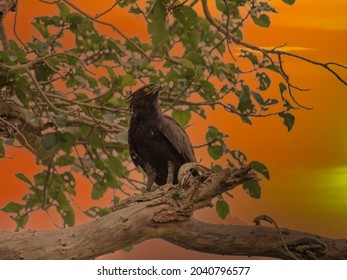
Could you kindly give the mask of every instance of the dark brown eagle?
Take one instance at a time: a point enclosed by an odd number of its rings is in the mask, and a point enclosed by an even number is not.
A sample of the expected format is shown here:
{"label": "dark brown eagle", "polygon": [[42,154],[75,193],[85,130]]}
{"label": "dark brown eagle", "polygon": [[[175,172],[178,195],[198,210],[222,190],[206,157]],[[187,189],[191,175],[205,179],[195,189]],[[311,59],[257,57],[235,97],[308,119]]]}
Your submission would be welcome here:
{"label": "dark brown eagle", "polygon": [[196,162],[193,148],[185,131],[174,119],[162,113],[159,103],[159,93],[162,88],[158,85],[149,84],[137,90],[130,95],[130,109],[131,115],[128,136],[130,155],[132,160],[136,166],[140,166],[147,175],[146,191],[150,191],[154,182],[160,186],[168,183],[177,184],[177,177],[180,166],[188,162]]}

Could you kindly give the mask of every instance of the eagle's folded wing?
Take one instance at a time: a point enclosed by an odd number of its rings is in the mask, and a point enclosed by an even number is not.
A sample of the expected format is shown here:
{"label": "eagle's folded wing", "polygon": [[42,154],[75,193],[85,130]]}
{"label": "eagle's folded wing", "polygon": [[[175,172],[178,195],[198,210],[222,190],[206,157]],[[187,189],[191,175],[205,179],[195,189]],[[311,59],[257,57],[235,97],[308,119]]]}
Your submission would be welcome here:
{"label": "eagle's folded wing", "polygon": [[196,159],[194,153],[193,148],[188,137],[188,136],[183,128],[172,118],[166,115],[164,115],[164,120],[162,124],[160,125],[159,129],[162,134],[166,137],[173,146],[182,156],[186,162],[196,162]]}

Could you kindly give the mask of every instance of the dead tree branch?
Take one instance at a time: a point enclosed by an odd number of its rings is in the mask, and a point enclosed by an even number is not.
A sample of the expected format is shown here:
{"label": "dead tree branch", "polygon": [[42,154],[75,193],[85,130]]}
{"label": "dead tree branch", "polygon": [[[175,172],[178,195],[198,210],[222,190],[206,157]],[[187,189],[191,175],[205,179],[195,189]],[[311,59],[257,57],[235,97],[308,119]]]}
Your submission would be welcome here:
{"label": "dead tree branch", "polygon": [[[232,189],[255,176],[253,171],[247,166],[240,169],[225,169],[221,173],[216,174],[201,166],[197,167],[195,162],[184,166],[180,172],[180,186],[166,185],[154,192],[130,197],[119,204],[113,212],[88,224],[50,231],[29,231],[17,233],[0,232],[0,258],[5,259],[91,259],[104,254],[113,252],[128,246],[137,244],[152,238],[160,238],[187,249],[217,254],[260,256],[288,259],[293,258],[285,249],[276,229],[260,226],[243,226],[207,224],[192,218],[193,211],[210,205],[212,199],[221,193]],[[302,232],[280,229],[287,247],[294,256],[300,259],[347,259],[347,245],[346,240],[333,240]]]}

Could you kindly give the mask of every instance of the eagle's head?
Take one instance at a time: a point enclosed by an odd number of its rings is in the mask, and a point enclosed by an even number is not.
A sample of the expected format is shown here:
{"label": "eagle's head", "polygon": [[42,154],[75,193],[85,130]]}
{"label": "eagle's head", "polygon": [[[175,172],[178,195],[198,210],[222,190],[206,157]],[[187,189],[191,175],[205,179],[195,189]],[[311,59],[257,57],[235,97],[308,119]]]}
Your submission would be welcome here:
{"label": "eagle's head", "polygon": [[148,84],[150,85],[146,85],[131,93],[129,97],[130,104],[129,109],[130,107],[130,111],[133,111],[135,107],[141,107],[151,105],[158,103],[158,99],[159,93],[162,88],[160,85],[152,84]]}

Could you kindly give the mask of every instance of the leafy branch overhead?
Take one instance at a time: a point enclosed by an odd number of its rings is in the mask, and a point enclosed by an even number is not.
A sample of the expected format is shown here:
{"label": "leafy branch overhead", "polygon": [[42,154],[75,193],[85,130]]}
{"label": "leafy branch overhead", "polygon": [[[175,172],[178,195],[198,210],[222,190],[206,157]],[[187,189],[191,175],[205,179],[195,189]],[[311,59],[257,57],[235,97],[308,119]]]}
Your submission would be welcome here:
{"label": "leafy branch overhead", "polygon": [[[8,6],[1,7],[0,38],[3,48],[0,53],[0,158],[9,157],[6,147],[21,145],[36,156],[37,164],[43,168],[32,180],[22,173],[16,174],[17,178],[27,184],[29,190],[21,202],[11,202],[1,210],[9,213],[19,229],[24,227],[32,212],[40,210],[47,212],[52,208],[61,216],[63,227],[75,225],[76,173],[80,172],[92,184],[91,199],[98,200],[109,190],[113,197],[108,208],[93,206],[83,212],[90,217],[102,216],[112,211],[112,207],[120,202],[120,198],[143,190],[143,180],[131,164],[128,151],[127,132],[129,119],[128,98],[130,92],[141,85],[149,83],[162,84],[165,88],[160,98],[165,112],[172,115],[182,126],[188,125],[193,114],[206,118],[207,110],[219,108],[251,126],[253,118],[272,116],[281,117],[287,129],[291,130],[295,122],[295,109],[309,109],[298,102],[295,95],[302,90],[290,78],[284,58],[289,57],[322,67],[346,85],[345,81],[336,69],[345,70],[345,66],[333,62],[321,63],[276,48],[266,49],[253,45],[243,38],[243,27],[248,21],[266,29],[271,23],[271,14],[276,12],[269,2],[250,0],[185,1],[167,0],[134,1],[130,0],[115,1],[110,8],[99,14],[91,14],[80,7],[78,1],[62,0],[38,0],[57,13],[53,16],[37,15],[32,23],[33,35],[30,41],[24,42],[16,29],[17,13],[21,3],[16,1],[8,1]],[[228,146],[225,140],[227,136],[215,126],[208,126],[206,130],[205,142],[195,148],[205,148],[214,162],[210,168],[217,173],[222,171],[222,161],[226,161],[230,167],[242,166],[249,162],[254,170],[269,180],[269,172],[265,165],[257,161],[249,161],[244,153]],[[113,11],[130,14],[134,26],[146,25],[150,40],[143,40],[137,33],[125,34],[115,23],[103,21],[104,16]],[[252,180],[244,183],[243,187],[252,197],[259,198],[261,191],[258,180]],[[216,206],[218,214],[223,218],[232,210],[221,197]],[[14,21],[2,21],[11,10],[15,13]],[[15,30],[13,37],[7,37],[6,30]],[[111,36],[104,34],[104,30],[114,31]],[[295,0],[282,0],[291,6]],[[215,5],[217,10],[212,14],[210,5]]]}

